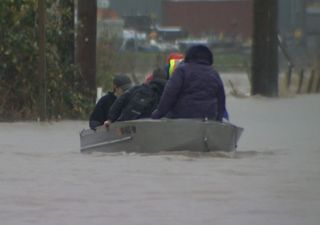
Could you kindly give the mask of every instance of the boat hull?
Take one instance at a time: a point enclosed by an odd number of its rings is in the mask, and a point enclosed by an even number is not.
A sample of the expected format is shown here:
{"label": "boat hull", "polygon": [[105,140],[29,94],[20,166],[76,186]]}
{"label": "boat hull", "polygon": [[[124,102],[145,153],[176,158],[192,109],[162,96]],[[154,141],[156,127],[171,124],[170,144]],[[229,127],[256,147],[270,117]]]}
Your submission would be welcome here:
{"label": "boat hull", "polygon": [[136,152],[153,153],[165,151],[235,151],[237,143],[244,129],[228,123],[223,123],[215,121],[205,121],[193,119],[171,119],[159,120],[143,119],[141,120],[126,121],[113,123],[109,128],[99,127],[95,130],[85,130],[81,131],[80,136],[81,152],[91,152],[95,151],[104,152],[117,152],[121,151],[128,152]]}

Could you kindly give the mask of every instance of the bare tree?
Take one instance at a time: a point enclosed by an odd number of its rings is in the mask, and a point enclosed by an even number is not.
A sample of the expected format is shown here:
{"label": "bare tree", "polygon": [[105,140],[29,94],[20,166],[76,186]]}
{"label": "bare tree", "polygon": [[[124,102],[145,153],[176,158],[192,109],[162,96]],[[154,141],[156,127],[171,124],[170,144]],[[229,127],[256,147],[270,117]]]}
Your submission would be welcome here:
{"label": "bare tree", "polygon": [[258,94],[265,96],[272,97],[278,96],[278,44],[277,40],[278,20],[278,0],[254,0],[254,22],[253,41],[252,64],[251,91],[253,95]]}

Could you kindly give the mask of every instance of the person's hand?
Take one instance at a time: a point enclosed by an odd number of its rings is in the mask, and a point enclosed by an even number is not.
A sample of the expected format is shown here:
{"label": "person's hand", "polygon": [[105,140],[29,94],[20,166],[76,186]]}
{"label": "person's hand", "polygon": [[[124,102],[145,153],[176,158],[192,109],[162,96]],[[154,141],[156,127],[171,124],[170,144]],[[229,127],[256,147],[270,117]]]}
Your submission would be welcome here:
{"label": "person's hand", "polygon": [[159,115],[159,111],[156,109],[152,112],[151,117],[153,119],[160,119],[161,117]]}
{"label": "person's hand", "polygon": [[112,122],[108,120],[104,122],[103,126],[107,128],[110,127],[111,123]]}

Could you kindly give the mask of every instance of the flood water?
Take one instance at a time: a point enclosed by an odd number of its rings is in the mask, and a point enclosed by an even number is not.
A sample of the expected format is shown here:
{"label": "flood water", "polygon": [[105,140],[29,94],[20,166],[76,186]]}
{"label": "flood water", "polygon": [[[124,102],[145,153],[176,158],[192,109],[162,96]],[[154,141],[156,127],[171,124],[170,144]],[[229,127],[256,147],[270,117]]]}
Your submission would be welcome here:
{"label": "flood water", "polygon": [[79,149],[79,131],[87,126],[87,121],[67,121],[47,123],[26,122],[8,123],[0,123],[0,225],[60,225],[64,224],[91,225],[213,225],[244,225],[253,224],[316,225],[320,224],[320,95],[304,95],[287,98],[271,99],[253,97],[247,98],[236,98],[228,97],[228,108],[232,122],[245,128],[238,146],[238,151],[234,153],[204,154],[189,153],[148,155],[144,154],[80,154]]}

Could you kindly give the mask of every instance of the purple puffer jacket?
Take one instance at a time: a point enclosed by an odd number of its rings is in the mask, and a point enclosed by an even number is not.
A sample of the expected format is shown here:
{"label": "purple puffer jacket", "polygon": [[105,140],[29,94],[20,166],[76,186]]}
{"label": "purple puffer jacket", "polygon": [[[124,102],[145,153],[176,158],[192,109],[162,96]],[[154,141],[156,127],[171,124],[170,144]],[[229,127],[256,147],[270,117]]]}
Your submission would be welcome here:
{"label": "purple puffer jacket", "polygon": [[162,117],[177,118],[206,118],[221,121],[225,110],[225,93],[222,81],[218,73],[208,63],[193,61],[188,63],[184,63],[177,68],[172,76],[168,81],[158,106],[157,110],[153,112],[152,117],[154,119],[158,119]]}

